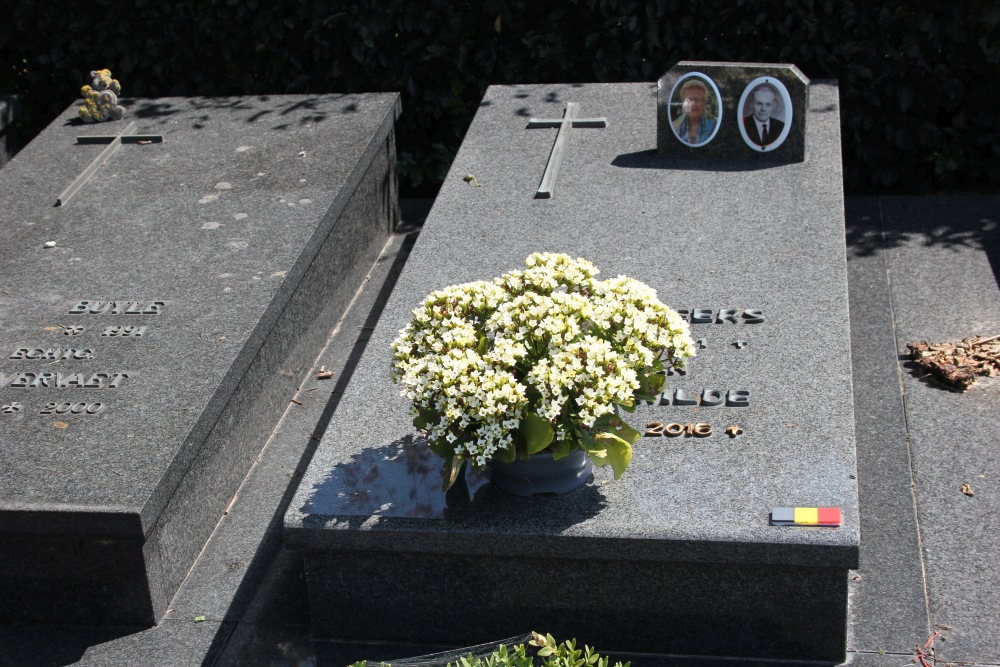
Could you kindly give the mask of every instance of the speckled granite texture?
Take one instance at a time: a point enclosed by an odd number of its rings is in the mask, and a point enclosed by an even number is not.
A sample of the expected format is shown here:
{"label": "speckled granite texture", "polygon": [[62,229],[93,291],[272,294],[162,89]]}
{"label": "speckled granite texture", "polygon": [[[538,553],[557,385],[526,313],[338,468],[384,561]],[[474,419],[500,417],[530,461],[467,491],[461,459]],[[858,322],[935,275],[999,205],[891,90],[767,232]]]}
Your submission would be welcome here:
{"label": "speckled granite texture", "polygon": [[[575,612],[572,603],[560,608],[558,589],[517,584],[520,558],[561,582],[628,595],[663,617],[700,599],[705,619],[752,618],[760,631],[748,645],[728,638],[671,645],[678,652],[839,660],[844,656],[847,572],[858,563],[859,529],[840,157],[837,88],[828,84],[812,85],[807,161],[768,166],[732,162],[693,167],[656,156],[656,84],[491,87],[352,380],[285,517],[285,543],[304,553],[313,608],[352,582],[352,614],[374,619],[395,576],[422,583],[398,608],[396,622],[366,625],[368,639],[397,632],[404,618],[447,618],[491,599],[506,614],[543,607],[550,616]],[[623,480],[600,468],[593,484],[565,496],[527,500],[503,496],[473,472],[446,497],[439,489],[438,462],[414,439],[406,401],[389,379],[389,344],[426,293],[446,285],[491,277],[522,266],[525,256],[542,249],[589,258],[609,277],[623,272],[657,288],[662,301],[691,313],[693,334],[706,345],[685,376],[669,378],[669,392],[700,396],[707,389],[750,392],[748,407],[661,405],[638,409],[634,422],[711,423],[711,437],[644,437]],[[556,130],[524,129],[528,117],[558,117],[568,101],[581,103],[581,116],[606,116],[609,127],[572,130],[554,199],[533,200]],[[839,529],[791,529],[768,526],[771,506],[840,506],[845,520]],[[421,559],[474,569],[504,558],[512,589],[501,594],[479,577],[412,577]],[[459,618],[442,641],[470,643],[504,634]],[[675,575],[671,595],[648,596],[640,569]],[[757,596],[753,592],[789,574],[798,591]],[[338,636],[338,620],[325,612],[312,626],[320,636]],[[816,618],[823,633],[802,634],[801,618]],[[574,578],[576,563],[582,572],[606,571],[608,578]],[[743,434],[731,439],[723,430],[739,424]],[[818,599],[826,613],[815,617]]]}
{"label": "speckled granite texture", "polygon": [[[912,375],[896,349],[896,326],[908,336],[961,337],[973,330],[1000,330],[1000,234],[1000,196],[928,196],[846,200],[848,264],[861,531],[860,567],[848,576],[849,613],[847,666],[896,667],[914,662],[914,649],[940,630],[932,648],[936,659],[1000,666],[996,636],[1000,631],[992,592],[1000,566],[989,518],[998,514],[997,478],[977,456],[991,440],[988,406],[996,404],[997,381],[982,380],[972,394],[953,395]],[[335,370],[335,380],[316,380],[301,387],[302,406],[290,404],[286,416],[174,600],[166,619],[153,629],[0,625],[0,664],[12,667],[68,664],[103,667],[132,659],[143,665],[213,664],[219,667],[273,667],[278,664],[344,666],[360,659],[392,660],[457,648],[457,644],[312,639],[301,553],[276,548],[286,501],[290,499],[314,434],[332,416],[359,349],[367,345],[368,327],[378,318],[365,294],[389,292],[380,275],[372,274],[351,308],[351,315],[313,365]],[[674,635],[674,622],[687,623],[683,614],[666,623],[657,618],[628,633],[657,646],[656,653],[611,652],[610,658],[648,667],[701,667],[732,662],[663,653]],[[918,413],[904,420],[901,372],[909,393],[922,392]],[[745,667],[817,667],[817,663],[746,659],[738,661]],[[573,620],[565,620],[579,643],[596,644]],[[960,492],[960,478],[968,478],[976,492],[972,499]],[[925,570],[921,532],[934,559]],[[893,294],[902,300],[899,320],[894,319]],[[356,578],[338,590],[336,598],[355,589]],[[948,463],[942,483],[935,481],[942,460]],[[944,286],[945,296],[927,293],[932,285]],[[198,614],[207,617],[205,623],[191,623]]]}
{"label": "speckled granite texture", "polygon": [[[5,213],[0,258],[0,406],[19,406],[0,414],[0,621],[150,624],[160,618],[339,317],[382,248],[398,217],[393,124],[399,112],[398,95],[168,99],[130,101],[127,121],[79,126],[72,106],[0,173]],[[105,147],[76,144],[76,136],[117,133],[136,120],[136,132],[163,135],[163,143],[122,145],[65,206],[54,207],[55,199]],[[56,361],[37,357],[51,348],[87,351]]]}

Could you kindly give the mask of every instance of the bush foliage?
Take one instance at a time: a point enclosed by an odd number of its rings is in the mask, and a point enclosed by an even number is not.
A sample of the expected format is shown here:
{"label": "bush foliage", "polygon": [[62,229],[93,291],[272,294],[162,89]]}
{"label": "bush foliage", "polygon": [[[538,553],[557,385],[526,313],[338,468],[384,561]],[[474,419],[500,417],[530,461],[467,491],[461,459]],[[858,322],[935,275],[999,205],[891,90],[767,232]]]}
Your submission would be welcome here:
{"label": "bush foliage", "polygon": [[995,189],[1000,183],[1000,107],[992,96],[1000,70],[1000,5],[990,0],[967,0],[947,5],[922,1],[807,0],[763,3],[744,0],[647,0],[571,0],[560,4],[523,0],[422,0],[327,0],[70,0],[8,3],[0,39],[0,91],[20,93],[24,104],[21,134],[30,137],[76,98],[89,70],[108,66],[122,83],[125,96],[208,95],[400,91],[405,111],[397,126],[401,184],[405,193],[432,193],[441,180],[488,84],[578,82],[653,81],[678,60],[793,62],[812,79],[840,79],[845,186],[852,193]]}

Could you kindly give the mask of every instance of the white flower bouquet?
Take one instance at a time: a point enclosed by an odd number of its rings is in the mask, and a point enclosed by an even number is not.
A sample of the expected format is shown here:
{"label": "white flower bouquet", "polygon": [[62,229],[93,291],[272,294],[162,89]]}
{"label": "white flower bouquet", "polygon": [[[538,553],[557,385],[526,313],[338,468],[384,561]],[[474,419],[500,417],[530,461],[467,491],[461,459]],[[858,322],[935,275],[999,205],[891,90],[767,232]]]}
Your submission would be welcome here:
{"label": "white flower bouquet", "polygon": [[619,479],[631,460],[632,446],[643,434],[626,423],[615,409],[633,413],[636,401],[653,401],[663,389],[667,369],[683,367],[684,359],[695,354],[687,322],[657,299],[655,289],[625,276],[597,281],[598,270],[588,261],[554,253],[535,253],[526,259],[527,270],[512,271],[495,279],[452,286],[429,294],[394,342],[393,380],[403,386],[402,394],[413,402],[414,426],[426,432],[428,444],[445,462],[445,488],[452,486],[465,460],[480,468],[492,460],[508,462],[549,449],[556,460],[576,449],[585,450],[596,465],[610,465]]}

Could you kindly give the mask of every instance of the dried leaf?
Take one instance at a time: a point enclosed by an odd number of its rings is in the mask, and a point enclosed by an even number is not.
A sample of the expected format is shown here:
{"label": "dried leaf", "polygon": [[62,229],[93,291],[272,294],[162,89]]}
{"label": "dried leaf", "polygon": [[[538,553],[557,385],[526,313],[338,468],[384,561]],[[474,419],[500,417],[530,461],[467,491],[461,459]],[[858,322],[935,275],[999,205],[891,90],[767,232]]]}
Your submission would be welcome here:
{"label": "dried leaf", "polygon": [[1000,335],[989,337],[976,335],[956,343],[945,342],[939,343],[929,343],[925,341],[916,341],[907,343],[911,358],[917,367],[929,373],[945,384],[963,391],[971,387],[977,376],[995,377],[1000,374]]}
{"label": "dried leaf", "polygon": [[963,483],[961,490],[962,493],[970,497],[974,497],[974,492],[971,486],[967,483]]}
{"label": "dried leaf", "polygon": [[69,425],[67,423],[58,421],[52,424],[55,428],[62,429],[67,429]]}

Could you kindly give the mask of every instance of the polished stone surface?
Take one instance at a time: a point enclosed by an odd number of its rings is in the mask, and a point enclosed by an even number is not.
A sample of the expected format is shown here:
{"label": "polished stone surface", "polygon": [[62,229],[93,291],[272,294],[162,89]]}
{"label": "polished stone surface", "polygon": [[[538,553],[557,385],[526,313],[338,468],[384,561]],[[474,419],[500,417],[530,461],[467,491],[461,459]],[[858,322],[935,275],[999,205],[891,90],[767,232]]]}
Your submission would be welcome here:
{"label": "polished stone surface", "polygon": [[[965,394],[947,390],[904,363],[901,368],[903,400],[913,456],[931,618],[935,626],[946,626],[947,641],[938,643],[938,657],[953,662],[982,661],[1000,663],[1000,608],[996,591],[1000,589],[1000,496],[997,428],[1000,423],[1000,378],[982,378]],[[975,334],[994,336],[1000,332],[1000,196],[960,198],[882,199],[882,216],[886,237],[886,269],[890,276],[898,353],[905,354],[907,341],[957,341]],[[976,494],[968,497],[960,489],[967,482]]]}
{"label": "polished stone surface", "polygon": [[[929,616],[922,573],[914,498],[925,504],[919,487],[911,487],[910,459],[901,412],[900,370],[892,335],[892,309],[880,209],[906,211],[917,231],[894,245],[907,245],[907,253],[935,252],[925,242],[948,216],[941,210],[970,211],[969,223],[992,219],[988,209],[1000,210],[997,197],[847,199],[849,280],[852,312],[851,325],[859,458],[858,481],[862,512],[860,568],[851,575],[848,665],[864,667],[899,667],[913,663],[915,646],[923,646],[940,620]],[[234,625],[201,625],[188,621],[197,632],[182,635],[163,623],[151,630],[0,626],[0,664],[31,667],[39,665],[121,665],[98,658],[125,645],[138,665],[208,664],[251,667],[341,667],[361,658],[386,659],[429,654],[446,648],[438,645],[316,641],[311,638],[303,568],[298,554],[279,547],[261,579],[239,575],[251,597],[235,595],[230,618],[240,618]],[[962,625],[945,631],[933,642],[937,657],[973,653],[977,665],[998,665],[989,639],[994,636],[988,620],[992,602],[988,596],[975,599],[986,606],[982,626],[974,621],[983,609],[972,604]],[[190,581],[196,581],[207,561],[206,582],[216,582],[219,554],[245,549],[244,538],[232,530],[218,529],[208,547],[216,553],[195,565]],[[247,513],[261,522],[275,515],[284,487],[269,494],[250,493],[233,505],[227,517]],[[611,659],[631,659],[635,667],[703,667],[734,664],[687,657],[614,652]],[[968,584],[952,576],[944,562],[929,575],[959,584],[950,589],[936,584],[935,608],[966,606]],[[973,550],[944,552],[963,568],[970,558],[980,561],[983,571],[997,577],[997,554],[980,541]],[[345,323],[330,345],[340,350],[364,337],[365,317]],[[996,265],[996,255],[981,227],[974,244],[962,249]],[[920,528],[933,528],[938,540],[963,537],[964,526],[948,520],[934,528],[925,517]],[[932,274],[947,282],[960,277],[965,265],[943,262],[935,266]],[[959,291],[983,292],[981,299],[994,298],[998,271],[985,282],[965,285]],[[961,459],[964,443],[950,438],[941,442],[945,453]],[[926,416],[952,421],[963,416],[931,405]],[[748,660],[739,663],[751,667],[790,667],[789,663]],[[258,465],[280,469],[285,458],[265,455]],[[316,360],[341,374],[336,353]],[[670,629],[659,622],[646,629],[651,636],[665,636]],[[159,653],[163,635],[176,642],[169,652]],[[191,610],[199,608],[198,590],[188,591]],[[935,321],[938,305],[928,304],[928,321]],[[205,589],[206,608],[218,596]],[[580,642],[595,644],[590,638],[574,632]],[[975,485],[977,501],[983,499],[983,488]],[[272,549],[273,541],[263,540],[262,550]],[[221,650],[211,647],[215,640],[224,644]],[[908,283],[896,283],[904,291]]]}
{"label": "polished stone surface", "polygon": [[5,242],[0,249],[3,289],[0,293],[0,359],[0,545],[0,620],[150,625],[160,618],[333,327],[383,246],[397,218],[392,127],[400,108],[396,94],[134,100],[128,106],[138,132],[163,136],[162,143],[121,145],[63,206],[53,203],[106,147],[75,143],[78,136],[122,133],[126,122],[80,126],[72,106],[0,172],[5,211]]}
{"label": "polished stone surface", "polygon": [[930,634],[930,620],[925,593],[916,497],[914,492],[906,422],[902,405],[891,292],[888,284],[878,199],[847,199],[846,211],[855,405],[859,494],[862,511],[860,565],[850,579],[852,631],[848,646],[859,651],[901,651]]}
{"label": "polished stone surface", "polygon": [[[393,585],[389,561],[469,559],[468,568],[516,555],[570,588],[596,568],[608,571],[605,582],[591,585],[593,594],[642,596],[633,583],[658,566],[675,574],[676,599],[652,596],[642,618],[672,617],[676,610],[708,599],[699,615],[703,623],[730,621],[738,571],[772,594],[743,594],[736,617],[752,619],[756,634],[720,633],[715,648],[698,640],[696,628],[679,629],[675,652],[833,659],[844,654],[848,569],[857,565],[859,529],[836,87],[813,86],[810,161],[748,169],[734,162],[716,171],[664,166],[655,153],[656,95],[652,84],[492,87],[487,94],[345,396],[286,514],[285,544],[304,552],[314,608],[351,578],[359,623]],[[652,286],[667,304],[687,311],[695,337],[706,342],[686,374],[669,378],[669,390],[701,396],[706,389],[749,393],[749,406],[659,405],[638,408],[633,423],[710,423],[710,437],[647,437],[637,444],[630,469],[618,482],[607,469],[597,469],[594,483],[563,496],[531,500],[506,496],[477,479],[444,495],[433,455],[415,445],[408,404],[388,377],[389,344],[426,294],[446,285],[494,276],[523,265],[524,257],[539,249],[587,257],[609,277],[623,272]],[[479,594],[494,600],[494,614],[472,629],[472,619],[440,624],[450,632],[433,640],[476,643],[508,632],[499,615],[516,616],[517,602],[480,578],[421,578],[389,627],[350,624],[355,638],[388,639],[404,616],[426,618],[430,607],[456,595],[471,605]],[[542,130],[524,129],[525,117],[553,117],[568,101],[579,102],[585,114],[607,116],[608,127],[572,132],[553,199],[532,198],[549,152]],[[844,511],[840,529],[770,527],[768,514],[774,506],[833,506]],[[335,606],[312,618],[317,635],[338,637],[346,621],[334,618]],[[811,615],[823,621],[822,639],[795,624]],[[523,601],[544,608],[539,620],[570,612],[557,604]],[[811,599],[806,593],[807,569],[817,578]],[[723,433],[735,423],[744,431],[737,439]],[[613,564],[624,558],[635,565],[632,573]],[[778,586],[782,570],[789,572],[789,589]]]}

